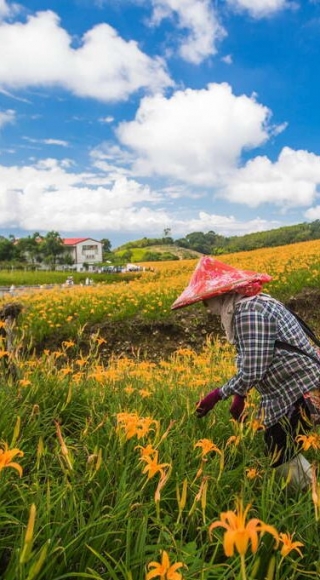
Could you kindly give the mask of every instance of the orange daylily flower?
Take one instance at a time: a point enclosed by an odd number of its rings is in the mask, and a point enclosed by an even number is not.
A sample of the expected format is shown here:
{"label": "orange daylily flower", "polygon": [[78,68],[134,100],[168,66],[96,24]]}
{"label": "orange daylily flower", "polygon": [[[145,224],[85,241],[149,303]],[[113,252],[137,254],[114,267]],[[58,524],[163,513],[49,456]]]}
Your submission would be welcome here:
{"label": "orange daylily flower", "polygon": [[[153,578],[160,577],[160,580],[183,580],[182,574],[177,570],[182,567],[185,566],[182,562],[178,562],[174,564],[170,565],[170,561],[167,552],[163,550],[162,552],[161,563],[153,561],[148,564],[148,569],[150,570],[146,575],[146,580],[150,580]],[[153,568],[153,570],[149,569]]]}
{"label": "orange daylily flower", "polygon": [[300,435],[296,437],[296,441],[302,445],[302,449],[305,450],[309,450],[307,449],[312,448],[316,450],[320,448],[320,435],[319,435],[315,433],[314,434],[304,435]]}
{"label": "orange daylily flower", "polygon": [[22,387],[28,386],[32,384],[30,380],[28,379],[21,379],[20,378],[19,383]]}
{"label": "orange daylily flower", "polygon": [[64,376],[68,376],[67,375],[72,373],[72,371],[70,367],[65,367],[67,368],[63,368],[59,369],[59,373]]}
{"label": "orange daylily flower", "polygon": [[[75,346],[75,342],[71,340],[67,341],[67,340],[62,342],[63,346],[67,349],[72,347]],[[70,319],[70,317],[68,317],[69,319]],[[68,318],[67,321],[69,321]],[[72,318],[71,316],[71,320]]]}
{"label": "orange daylily flower", "polygon": [[303,547],[305,545],[301,542],[297,541],[292,541],[293,535],[295,534],[279,533],[279,538],[283,545],[282,544],[281,552],[281,556],[286,557],[290,552],[294,550],[298,552],[301,557],[302,557],[302,553],[299,547]]}
{"label": "orange daylily flower", "polygon": [[16,448],[9,450],[7,443],[4,443],[4,449],[0,449],[0,471],[6,467],[10,467],[18,471],[20,477],[22,476],[23,470],[21,466],[17,463],[12,461],[15,456],[22,457],[24,456],[24,452]]}
{"label": "orange daylily flower", "polygon": [[139,390],[139,394],[140,394],[142,398],[146,398],[151,397],[151,392],[146,389],[141,389]]}
{"label": "orange daylily flower", "polygon": [[247,468],[246,471],[246,475],[249,480],[251,480],[256,479],[261,477],[261,473],[257,468],[251,467],[253,468]]}
{"label": "orange daylily flower", "polygon": [[196,443],[194,447],[200,447],[202,450],[202,457],[213,451],[221,455],[221,450],[209,439],[203,438]]}
{"label": "orange daylily flower", "polygon": [[75,362],[79,367],[83,367],[86,364],[87,360],[86,358],[79,358],[81,359],[77,359]]}
{"label": "orange daylily flower", "polygon": [[274,536],[278,545],[279,539],[278,532],[273,526],[266,524],[258,518],[253,518],[246,523],[246,518],[250,508],[250,504],[243,510],[242,500],[238,499],[236,503],[236,511],[221,512],[221,520],[211,524],[209,528],[209,535],[215,527],[222,527],[226,530],[223,541],[224,551],[226,556],[233,556],[235,547],[240,556],[244,556],[248,548],[249,542],[251,542],[252,553],[256,552],[258,548],[259,538],[259,534],[267,532]]}
{"label": "orange daylily flower", "polygon": [[139,445],[134,448],[140,450],[141,457],[148,456],[150,456],[156,453],[156,449],[150,444],[149,444],[145,447]]}
{"label": "orange daylily flower", "polygon": [[143,473],[147,473],[148,475],[148,479],[151,479],[158,471],[162,476],[164,473],[164,468],[166,467],[170,467],[170,463],[158,463],[158,451],[155,451],[154,457],[153,458],[149,455],[142,455],[139,461],[143,461],[147,464],[143,470]]}
{"label": "orange daylily flower", "polygon": [[1,350],[0,353],[0,358],[3,358],[9,356],[10,354],[9,352],[5,350]]}
{"label": "orange daylily flower", "polygon": [[122,429],[125,431],[126,439],[128,440],[135,436],[139,439],[147,435],[152,428],[152,425],[158,426],[158,421],[154,420],[149,417],[140,417],[135,413],[117,413],[117,430]]}
{"label": "orange daylily flower", "polygon": [[261,421],[257,418],[253,418],[248,422],[249,430],[254,434],[258,431],[265,430],[265,427]]}

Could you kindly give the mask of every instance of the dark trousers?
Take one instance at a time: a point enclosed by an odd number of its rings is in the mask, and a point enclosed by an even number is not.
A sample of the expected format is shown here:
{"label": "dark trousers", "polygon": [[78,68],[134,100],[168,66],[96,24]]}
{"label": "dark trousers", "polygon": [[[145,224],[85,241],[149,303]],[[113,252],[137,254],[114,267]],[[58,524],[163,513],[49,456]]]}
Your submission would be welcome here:
{"label": "dark trousers", "polygon": [[270,457],[272,467],[276,467],[291,460],[300,450],[301,446],[296,441],[296,437],[300,434],[304,434],[311,429],[310,413],[304,399],[300,398],[293,406],[289,413],[275,424],[270,427],[266,428],[264,436],[268,456]]}

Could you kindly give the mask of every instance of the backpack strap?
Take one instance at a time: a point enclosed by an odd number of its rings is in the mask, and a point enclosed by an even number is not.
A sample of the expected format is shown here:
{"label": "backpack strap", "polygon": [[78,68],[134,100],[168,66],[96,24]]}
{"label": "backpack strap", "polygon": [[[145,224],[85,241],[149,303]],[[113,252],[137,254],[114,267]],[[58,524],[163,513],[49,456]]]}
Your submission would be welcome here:
{"label": "backpack strap", "polygon": [[275,343],[276,347],[278,347],[291,351],[297,352],[308,357],[316,362],[320,365],[320,358],[316,356],[314,356],[308,353],[296,346],[289,343],[283,342],[285,341],[276,340]]}

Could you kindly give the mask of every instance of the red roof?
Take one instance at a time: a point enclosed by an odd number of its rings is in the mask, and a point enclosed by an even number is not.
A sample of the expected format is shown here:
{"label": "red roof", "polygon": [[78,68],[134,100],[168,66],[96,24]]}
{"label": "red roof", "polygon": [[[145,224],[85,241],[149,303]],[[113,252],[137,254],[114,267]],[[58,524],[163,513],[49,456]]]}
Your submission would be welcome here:
{"label": "red roof", "polygon": [[85,238],[64,238],[63,241],[65,245],[77,245],[77,244],[85,241],[91,238]]}

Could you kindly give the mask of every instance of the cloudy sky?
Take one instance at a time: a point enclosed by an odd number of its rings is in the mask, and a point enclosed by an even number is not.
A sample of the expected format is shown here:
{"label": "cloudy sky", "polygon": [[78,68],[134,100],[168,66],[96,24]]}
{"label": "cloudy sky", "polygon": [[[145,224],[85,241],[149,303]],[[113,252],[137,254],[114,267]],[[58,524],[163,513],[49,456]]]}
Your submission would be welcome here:
{"label": "cloudy sky", "polygon": [[66,237],[78,236],[110,239],[113,249],[122,243],[143,237],[159,237],[168,228],[175,239],[195,231],[213,231],[228,236],[263,230],[320,219],[320,41],[320,0],[33,0],[20,3],[0,0],[0,234],[22,236],[54,230]]}

